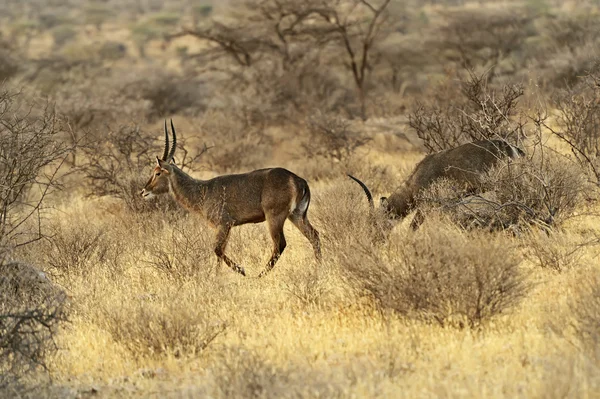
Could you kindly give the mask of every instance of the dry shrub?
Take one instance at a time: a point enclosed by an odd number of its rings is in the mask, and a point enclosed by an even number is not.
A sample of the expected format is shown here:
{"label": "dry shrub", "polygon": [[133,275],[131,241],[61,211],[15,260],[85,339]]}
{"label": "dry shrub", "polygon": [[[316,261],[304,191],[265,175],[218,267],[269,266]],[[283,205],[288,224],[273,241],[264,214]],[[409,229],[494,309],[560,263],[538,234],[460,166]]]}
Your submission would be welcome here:
{"label": "dry shrub", "polygon": [[598,127],[600,123],[600,67],[597,63],[591,72],[575,87],[561,92],[555,99],[558,112],[557,119],[558,127],[551,126],[544,118],[539,118],[536,123],[552,133],[568,146],[574,159],[588,172],[592,175],[593,181],[600,186],[600,131]]}
{"label": "dry shrub", "polygon": [[[154,138],[159,137],[142,131],[138,125],[131,126],[121,126],[116,130],[111,130],[103,136],[102,142],[83,148],[86,160],[78,169],[83,175],[89,187],[89,196],[111,196],[122,200],[129,209],[137,213],[143,213],[160,210],[183,212],[182,208],[168,195],[161,196],[151,201],[144,200],[140,194],[141,190],[147,182],[156,163],[156,156],[162,154],[164,142],[158,143]],[[178,137],[177,144],[178,153],[177,162],[180,167],[189,172],[189,165],[193,166],[197,158],[201,155],[203,151],[197,151],[195,156],[191,156],[184,137]]]}
{"label": "dry shrub", "polygon": [[123,95],[132,100],[142,100],[148,104],[148,111],[146,116],[149,122],[179,114],[196,115],[204,109],[203,83],[200,81],[195,81],[161,70],[148,70],[137,73],[138,79],[127,84],[123,90]]}
{"label": "dry shrub", "polygon": [[440,92],[432,105],[419,103],[416,108],[409,116],[409,125],[423,141],[426,148],[431,153],[459,146],[468,142],[490,139],[502,139],[513,143],[519,141],[523,136],[523,122],[515,118],[517,111],[518,102],[524,93],[524,87],[518,84],[506,85],[499,89],[489,87],[486,74],[478,75],[470,71],[468,77],[462,80],[460,88],[456,87],[453,82],[450,87],[439,87]]}
{"label": "dry shrub", "polygon": [[59,329],[67,319],[66,297],[64,292],[49,281],[45,274],[31,265],[6,259],[0,259],[0,391],[8,384],[15,383],[31,372],[39,368],[46,369],[46,357],[57,349],[54,343],[54,339]]}
{"label": "dry shrub", "polygon": [[244,112],[238,113],[222,110],[211,110],[202,115],[198,128],[202,137],[207,140],[211,138],[211,147],[202,161],[210,165],[211,169],[224,173],[238,172],[243,170],[254,169],[265,166],[265,159],[270,159],[271,155],[272,141],[271,137],[265,134],[264,130],[265,126],[262,120],[253,120],[255,116]]}
{"label": "dry shrub", "polygon": [[338,164],[345,169],[354,153],[357,149],[371,140],[358,131],[352,128],[350,121],[345,119],[338,115],[332,114],[325,114],[320,111],[308,118],[308,127],[309,135],[306,142],[303,143],[304,150],[308,158],[324,158],[332,165]]}
{"label": "dry shrub", "polygon": [[130,298],[119,305],[106,305],[101,311],[101,319],[100,325],[108,331],[114,340],[128,350],[135,358],[151,357],[155,358],[167,356],[182,357],[192,357],[197,355],[209,346],[218,336],[224,332],[226,327],[224,323],[214,320],[210,313],[180,292],[173,291],[160,296],[152,297]]}
{"label": "dry shrub", "polygon": [[[45,208],[45,198],[58,188],[58,173],[64,159],[70,150],[60,139],[61,121],[48,103],[41,107],[37,104],[26,101],[21,93],[8,91],[0,87],[0,245],[22,246],[40,239],[44,236],[42,229],[41,216]],[[28,222],[37,222],[36,228],[27,230]]]}
{"label": "dry shrub", "polygon": [[600,273],[596,270],[589,274],[578,288],[578,294],[570,301],[570,309],[575,319],[573,325],[575,332],[583,351],[597,362],[600,361]]}
{"label": "dry shrub", "polygon": [[429,219],[422,230],[407,237],[403,242],[393,243],[381,250],[356,243],[350,245],[342,259],[342,267],[350,283],[358,290],[368,293],[382,310],[388,309],[407,317],[436,322],[443,326],[447,325],[475,327],[517,306],[529,290],[526,277],[519,267],[520,261],[510,241],[502,237],[479,232],[466,232],[456,228],[443,225],[443,221]]}
{"label": "dry shrub", "polygon": [[597,239],[590,240],[582,242],[577,242],[573,240],[572,235],[561,232],[553,232],[551,235],[544,231],[532,231],[527,237],[524,244],[528,257],[535,261],[540,267],[558,271],[565,271],[581,264],[581,260],[585,253],[581,250],[598,243]]}
{"label": "dry shrub", "polygon": [[323,269],[323,264],[312,266],[305,266],[288,274],[282,283],[284,291],[286,292],[303,306],[317,306],[322,304],[331,290],[331,286],[328,280],[328,270]]}
{"label": "dry shrub", "polygon": [[448,213],[454,221],[465,227],[482,227],[496,229],[504,229],[537,224],[545,226],[557,226],[573,215],[581,200],[581,195],[586,186],[578,168],[558,157],[537,155],[529,159],[523,158],[502,164],[481,175],[480,184],[476,191],[481,194],[476,195],[452,181],[440,180],[419,195],[426,214],[428,209],[440,209]]}
{"label": "dry shrub", "polygon": [[54,227],[54,234],[38,251],[46,261],[52,274],[62,278],[66,277],[83,276],[91,269],[103,267],[112,274],[119,274],[122,268],[121,259],[125,252],[125,242],[123,241],[105,226],[100,226],[87,222],[74,221],[68,225],[62,224]]}
{"label": "dry shrub", "polygon": [[600,32],[597,28],[596,21],[596,14],[585,7],[580,8],[571,13],[559,13],[553,18],[547,20],[543,28],[546,39],[550,41],[556,48],[563,51],[566,49],[573,51],[584,44],[597,41],[600,37]]}
{"label": "dry shrub", "polygon": [[193,217],[173,225],[170,230],[158,235],[151,241],[146,243],[147,247],[145,251],[148,255],[148,262],[152,267],[177,283],[181,283],[197,279],[200,273],[207,274],[212,270],[211,265],[216,265],[216,258],[214,254],[214,239],[213,234],[201,225]]}
{"label": "dry shrub", "polygon": [[315,202],[319,202],[319,207],[315,209],[316,226],[326,226],[326,229],[322,229],[321,234],[325,256],[337,257],[346,253],[346,248],[354,243],[359,242],[369,245],[373,243],[382,242],[389,232],[391,225],[387,215],[379,210],[368,211],[368,204],[363,191],[353,182],[349,178],[339,179],[337,184],[327,186],[315,193]]}

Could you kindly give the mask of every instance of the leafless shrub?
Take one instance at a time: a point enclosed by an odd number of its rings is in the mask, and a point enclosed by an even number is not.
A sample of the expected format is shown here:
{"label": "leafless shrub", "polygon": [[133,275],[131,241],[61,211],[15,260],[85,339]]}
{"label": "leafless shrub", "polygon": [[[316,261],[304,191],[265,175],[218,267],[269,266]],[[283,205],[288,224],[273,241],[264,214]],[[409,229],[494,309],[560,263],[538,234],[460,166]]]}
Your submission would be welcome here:
{"label": "leafless shrub", "polygon": [[536,155],[530,159],[523,158],[495,167],[480,177],[480,195],[473,195],[451,181],[439,181],[428,190],[421,193],[421,203],[426,203],[425,208],[441,209],[449,214],[454,221],[465,227],[481,227],[495,229],[519,228],[535,224],[547,227],[557,226],[570,217],[581,203],[581,195],[585,188],[585,184],[578,170],[574,166],[555,156]]}
{"label": "leafless shrub", "polygon": [[524,122],[514,118],[517,113],[517,104],[524,91],[522,85],[505,85],[499,90],[488,87],[487,74],[480,75],[470,72],[469,77],[461,83],[460,93],[455,93],[458,97],[450,101],[447,95],[438,103],[431,105],[420,103],[417,107],[409,116],[409,125],[423,141],[425,146],[430,153],[456,147],[467,142],[488,139],[502,139],[512,143],[519,142],[523,137]]}
{"label": "leafless shrub", "polygon": [[573,325],[576,335],[583,351],[589,356],[596,361],[600,361],[600,276],[596,270],[584,280],[578,288],[577,295],[570,301],[570,309],[575,319]]}
{"label": "leafless shrub", "polygon": [[322,265],[314,267],[304,267],[289,274],[283,281],[283,288],[291,297],[295,299],[304,306],[317,306],[323,303],[324,300],[330,291],[330,287],[327,283],[327,271],[322,269]]}
{"label": "leafless shrub", "polygon": [[128,350],[135,358],[172,356],[177,357],[192,357],[197,355],[205,349],[220,335],[225,331],[226,327],[225,323],[212,321],[210,314],[201,307],[192,305],[180,294],[173,292],[168,297],[131,299],[119,305],[103,308],[102,313],[102,325],[111,335],[114,340]]}
{"label": "leafless shrub", "polygon": [[75,79],[67,84],[62,85],[53,91],[52,97],[56,104],[56,108],[66,120],[66,137],[78,151],[72,153],[72,163],[75,167],[79,166],[77,156],[81,155],[79,149],[84,150],[86,146],[96,147],[98,143],[106,141],[106,130],[110,127],[119,125],[119,121],[126,120],[138,120],[143,118],[148,111],[142,102],[129,100],[120,95],[121,87],[110,77],[104,77],[93,79]]}
{"label": "leafless shrub", "polygon": [[567,49],[574,53],[580,47],[587,43],[594,42],[600,38],[600,31],[597,26],[594,13],[583,8],[572,13],[560,13],[546,21],[542,29],[545,38],[550,41],[555,48],[563,51]]}
{"label": "leafless shrub", "polygon": [[205,113],[199,123],[198,128],[204,138],[214,138],[203,162],[213,170],[225,173],[237,172],[255,168],[265,167],[265,160],[269,157],[268,152],[273,141],[265,132],[264,120],[260,119],[249,110],[245,109],[238,113],[227,110],[210,110]]}
{"label": "leafless shrub", "polygon": [[389,219],[384,212],[378,211],[366,212],[367,206],[363,192],[356,190],[350,179],[344,178],[341,185],[333,185],[325,188],[315,193],[315,201],[320,202],[319,210],[316,215],[317,223],[328,228],[321,234],[324,248],[330,248],[324,253],[336,257],[347,252],[346,248],[353,243],[359,242],[366,246],[384,241],[391,227]]}
{"label": "leafless shrub", "polygon": [[[41,221],[46,197],[58,187],[58,172],[70,149],[60,141],[60,122],[52,107],[47,104],[40,109],[34,104],[28,104],[21,98],[19,93],[0,91],[0,245],[21,246],[43,237]],[[31,223],[37,226],[31,229]]]}
{"label": "leafless shrub", "polygon": [[591,73],[575,88],[567,90],[557,99],[558,117],[558,128],[547,123],[547,118],[538,118],[535,122],[550,132],[568,145],[574,158],[583,168],[591,173],[596,184],[600,185],[600,75],[596,66],[596,71]]}
{"label": "leafless shrub", "polygon": [[269,149],[270,138],[260,134],[255,134],[251,131],[244,134],[236,140],[227,142],[216,142],[215,146],[210,155],[207,159],[210,163],[212,169],[222,172],[237,172],[255,169],[265,166],[266,153]]}
{"label": "leafless shrub", "polygon": [[[176,75],[167,73],[163,71],[149,71],[142,74],[143,78],[129,83],[123,90],[123,94],[128,98],[132,100],[141,100],[147,102],[149,105],[146,117],[150,122],[169,117],[176,114],[186,114],[195,115],[204,109],[203,96],[203,82],[191,80]],[[148,79],[148,75],[153,77]]]}
{"label": "leafless shrub", "polygon": [[[159,209],[176,210],[181,209],[170,196],[162,196],[153,201],[144,201],[140,194],[141,189],[147,181],[152,165],[156,163],[156,155],[162,152],[154,137],[142,131],[138,125],[133,126],[120,126],[118,130],[110,130],[104,137],[102,142],[81,149],[87,161],[77,168],[82,173],[90,187],[90,195],[97,196],[112,196],[122,200],[130,210],[137,212],[146,212]],[[202,151],[191,157],[183,137],[177,139],[180,157],[177,163],[184,169],[188,169],[202,153]]]}
{"label": "leafless shrub", "polygon": [[51,283],[44,273],[29,265],[4,258],[0,262],[0,392],[9,384],[14,384],[31,372],[39,368],[46,369],[46,357],[57,349],[53,339],[58,330],[67,319],[66,297],[63,291]]}
{"label": "leafless shrub", "polygon": [[367,292],[382,310],[391,310],[408,317],[437,322],[441,325],[477,327],[518,305],[527,292],[528,286],[525,276],[519,267],[520,260],[508,241],[499,236],[495,237],[482,232],[466,232],[444,225],[438,219],[434,224],[427,224],[417,234],[411,235],[403,242],[391,244],[381,252],[371,247],[358,244],[351,244],[342,265],[351,284],[358,290]]}
{"label": "leafless shrub", "polygon": [[533,259],[540,267],[558,271],[565,271],[579,264],[584,253],[582,250],[589,246],[598,244],[598,240],[594,239],[581,242],[576,242],[570,239],[568,235],[558,232],[553,232],[553,234],[547,234],[547,232],[537,231],[532,231],[524,243],[524,247],[529,258]]}
{"label": "leafless shrub", "polygon": [[303,144],[306,155],[310,158],[321,157],[329,160],[334,164],[338,163],[345,166],[358,147],[367,143],[370,139],[364,136],[351,127],[351,122],[337,115],[327,114],[318,112],[308,119],[308,126],[310,134],[308,141]]}
{"label": "leafless shrub", "polygon": [[114,273],[120,269],[120,258],[124,252],[123,244],[119,241],[111,238],[109,233],[101,227],[95,226],[88,223],[74,223],[67,226],[59,226],[54,230],[54,234],[47,241],[42,249],[44,256],[52,274],[63,278],[84,275],[91,269],[106,266],[107,271]]}
{"label": "leafless shrub", "polygon": [[597,58],[595,51],[597,47],[597,43],[588,43],[572,51],[570,50],[559,51],[547,61],[541,62],[537,68],[540,76],[540,84],[545,86],[547,93],[551,96],[555,93],[555,89],[564,90],[569,90],[581,82],[581,78],[594,68],[597,62]]}
{"label": "leafless shrub", "polygon": [[170,238],[163,235],[160,236],[160,243],[152,242],[148,243],[148,247],[146,251],[149,257],[148,264],[169,278],[180,284],[193,279],[197,279],[201,274],[208,275],[215,265],[213,247],[213,238],[210,232],[187,226],[174,226],[170,233]]}

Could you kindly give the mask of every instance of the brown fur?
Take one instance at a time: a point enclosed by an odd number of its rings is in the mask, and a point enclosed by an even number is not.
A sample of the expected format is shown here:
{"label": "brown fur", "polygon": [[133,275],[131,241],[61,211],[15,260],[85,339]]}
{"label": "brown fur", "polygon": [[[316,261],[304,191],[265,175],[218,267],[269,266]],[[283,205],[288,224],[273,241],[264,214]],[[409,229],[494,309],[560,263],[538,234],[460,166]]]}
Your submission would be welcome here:
{"label": "brown fur", "polygon": [[[502,159],[513,158],[524,155],[523,151],[501,140],[487,140],[468,143],[454,148],[427,155],[422,161],[418,163],[406,182],[388,198],[382,196],[381,205],[395,218],[403,218],[413,209],[417,206],[417,199],[419,192],[430,187],[432,183],[441,178],[451,179],[463,185],[467,190],[476,191],[479,175],[493,166]],[[370,203],[373,207],[371,194],[367,186],[355,177],[349,176],[354,180],[358,182],[366,193]],[[412,226],[416,228],[422,222],[424,215],[418,214]]]}
{"label": "brown fur", "polygon": [[258,276],[263,276],[271,270],[287,246],[283,231],[284,222],[289,219],[312,244],[316,258],[320,261],[321,255],[319,233],[311,225],[307,217],[307,212],[310,201],[310,191],[307,182],[293,173],[283,168],[262,169],[242,174],[224,175],[205,181],[192,178],[168,160],[157,159],[157,165],[150,180],[142,191],[142,196],[170,192],[177,202],[190,211],[201,215],[217,230],[216,237],[215,252],[218,258],[240,274],[245,275],[244,269],[224,254],[230,230],[234,226],[250,223],[258,223],[266,221],[275,247],[265,269]]}

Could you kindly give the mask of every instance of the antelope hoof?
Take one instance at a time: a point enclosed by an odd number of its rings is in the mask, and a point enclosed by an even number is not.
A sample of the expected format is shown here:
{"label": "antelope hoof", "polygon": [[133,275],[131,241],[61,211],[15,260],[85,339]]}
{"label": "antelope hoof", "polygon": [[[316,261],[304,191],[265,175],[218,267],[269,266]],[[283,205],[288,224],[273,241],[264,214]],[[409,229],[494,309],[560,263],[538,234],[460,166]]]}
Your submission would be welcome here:
{"label": "antelope hoof", "polygon": [[235,271],[240,274],[244,276],[246,276],[246,272],[245,272],[244,268],[238,265],[235,265],[233,269]]}

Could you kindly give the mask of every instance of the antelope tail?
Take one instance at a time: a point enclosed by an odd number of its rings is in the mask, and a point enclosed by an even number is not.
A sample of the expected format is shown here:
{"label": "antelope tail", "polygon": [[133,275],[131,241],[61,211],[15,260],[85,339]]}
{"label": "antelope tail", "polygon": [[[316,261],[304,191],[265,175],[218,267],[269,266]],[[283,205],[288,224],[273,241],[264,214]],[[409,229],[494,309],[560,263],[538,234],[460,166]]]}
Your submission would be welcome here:
{"label": "antelope tail", "polygon": [[375,209],[374,208],[373,198],[371,193],[367,186],[361,181],[357,178],[349,174],[347,176],[349,177],[360,185],[364,191],[366,195],[371,209]]}

